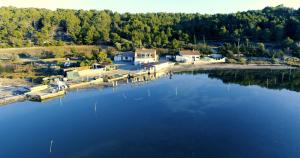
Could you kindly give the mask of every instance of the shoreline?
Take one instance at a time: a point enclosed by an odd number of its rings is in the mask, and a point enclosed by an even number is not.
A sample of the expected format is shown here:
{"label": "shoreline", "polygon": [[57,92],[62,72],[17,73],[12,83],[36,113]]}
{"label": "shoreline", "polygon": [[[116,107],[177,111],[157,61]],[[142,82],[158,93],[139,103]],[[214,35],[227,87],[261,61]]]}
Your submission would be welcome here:
{"label": "shoreline", "polygon": [[[278,65],[270,64],[266,65],[252,64],[240,65],[242,64],[192,64],[194,65],[188,64],[182,64],[180,65],[175,65],[172,67],[167,69],[168,71],[177,72],[189,71],[202,70],[227,70],[231,69],[242,70],[269,70],[283,70],[292,69],[296,69],[298,68],[284,65]],[[18,95],[16,96],[11,96],[0,99],[0,106],[12,104],[12,103],[25,101],[26,99],[25,95]],[[73,91],[77,89],[83,89],[92,88],[96,86],[100,86],[104,88],[109,87],[111,87],[107,85],[110,83],[102,82],[104,83],[92,85],[89,84],[85,86],[78,87],[73,89],[71,87],[68,91]],[[5,92],[0,93],[0,95],[4,94]]]}

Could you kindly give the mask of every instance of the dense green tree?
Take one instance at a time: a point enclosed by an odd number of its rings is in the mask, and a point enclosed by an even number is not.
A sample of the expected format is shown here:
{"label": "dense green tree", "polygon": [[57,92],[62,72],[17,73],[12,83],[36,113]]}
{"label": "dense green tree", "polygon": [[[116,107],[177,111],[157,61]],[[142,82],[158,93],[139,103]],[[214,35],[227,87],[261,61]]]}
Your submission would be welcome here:
{"label": "dense green tree", "polygon": [[108,58],[107,53],[103,52],[99,52],[101,53],[95,54],[95,58],[98,63],[112,63],[112,61]]}
{"label": "dense green tree", "polygon": [[[45,9],[4,7],[0,7],[0,47],[48,46],[51,45],[76,44],[102,44],[111,45],[123,50],[127,50],[138,47],[157,48],[171,48],[175,49],[180,47],[189,48],[189,44],[197,45],[200,42],[224,45],[222,48],[224,54],[237,54],[239,44],[242,52],[250,56],[256,56],[261,53],[255,52],[258,48],[256,43],[267,43],[265,49],[270,56],[270,47],[282,46],[287,49],[296,50],[297,47],[291,47],[300,40],[300,11],[282,6],[276,7],[267,7],[262,10],[240,12],[231,14],[223,14],[207,15],[195,14],[173,13],[144,13],[134,14],[126,13],[122,14],[116,13],[106,10],[101,11],[91,10],[76,10],[60,9],[53,11]],[[206,53],[209,52],[207,48],[201,47],[194,47],[197,49]],[[270,46],[271,43],[276,46]],[[284,51],[288,53],[291,51]]]}
{"label": "dense green tree", "polygon": [[299,58],[300,58],[300,43],[298,42],[299,43],[295,43],[293,47],[293,55]]}
{"label": "dense green tree", "polygon": [[287,37],[282,43],[282,47],[285,48],[291,48],[293,46],[294,42],[294,40],[289,37]]}
{"label": "dense green tree", "polygon": [[171,48],[176,49],[180,47],[180,42],[178,40],[174,39],[172,41]]}

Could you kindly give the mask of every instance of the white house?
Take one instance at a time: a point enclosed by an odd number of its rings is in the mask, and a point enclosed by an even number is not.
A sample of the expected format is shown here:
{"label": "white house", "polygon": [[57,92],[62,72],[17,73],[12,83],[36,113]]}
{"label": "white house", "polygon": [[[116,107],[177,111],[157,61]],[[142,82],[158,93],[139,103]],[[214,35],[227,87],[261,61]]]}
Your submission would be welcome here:
{"label": "white house", "polygon": [[134,61],[134,57],[135,53],[130,51],[126,52],[121,52],[117,54],[114,58],[114,61],[117,62],[123,61],[126,62],[132,62]]}
{"label": "white house", "polygon": [[135,53],[134,54],[134,65],[141,65],[141,64],[157,62],[158,61],[158,57],[156,53],[156,50],[154,49],[148,49],[142,48],[144,49],[136,49]]}
{"label": "white house", "polygon": [[179,62],[192,62],[200,60],[200,53],[199,51],[191,50],[182,50],[178,53],[180,54],[176,56],[176,61]]}

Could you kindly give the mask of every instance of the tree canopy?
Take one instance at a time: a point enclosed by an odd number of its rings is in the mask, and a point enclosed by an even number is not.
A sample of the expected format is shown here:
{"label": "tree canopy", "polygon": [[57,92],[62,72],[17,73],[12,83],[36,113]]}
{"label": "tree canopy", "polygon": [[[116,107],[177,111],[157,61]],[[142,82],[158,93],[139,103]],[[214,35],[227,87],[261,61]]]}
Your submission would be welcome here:
{"label": "tree canopy", "polygon": [[[75,10],[59,9],[55,11],[44,9],[26,8],[22,9],[11,7],[4,7],[0,8],[0,47],[14,47],[37,46],[59,45],[66,44],[104,44],[113,45],[119,49],[126,50],[138,47],[158,48],[159,47],[176,49],[190,43],[209,42],[235,42],[239,40],[244,43],[247,40],[258,43],[266,43],[270,42],[288,44],[295,41],[296,42],[300,40],[300,9],[297,10],[281,6],[275,7],[267,7],[261,10],[241,12],[229,14],[202,15],[197,13],[193,14],[175,13],[157,13],[133,14],[127,13],[121,14],[107,10],[98,11],[96,10]],[[299,44],[294,46],[298,50]]]}

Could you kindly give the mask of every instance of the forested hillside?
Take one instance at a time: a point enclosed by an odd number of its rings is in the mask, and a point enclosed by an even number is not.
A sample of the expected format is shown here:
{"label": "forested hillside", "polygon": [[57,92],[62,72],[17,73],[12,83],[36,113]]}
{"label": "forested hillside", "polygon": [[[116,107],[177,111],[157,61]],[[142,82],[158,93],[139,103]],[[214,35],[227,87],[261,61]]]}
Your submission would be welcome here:
{"label": "forested hillside", "polygon": [[277,7],[268,7],[262,10],[242,12],[231,14],[202,15],[200,14],[165,13],[129,14],[131,13],[120,14],[109,11],[83,10],[69,10],[61,9],[54,11],[43,9],[21,9],[10,7],[4,7],[0,8],[0,47],[8,47],[41,46],[71,44],[106,44],[113,45],[118,49],[131,49],[137,47],[150,47],[177,48],[188,43],[209,42],[227,42],[231,43],[239,41],[243,43],[250,41],[254,42],[273,43],[289,42],[300,41],[300,9],[296,10],[279,6]]}

